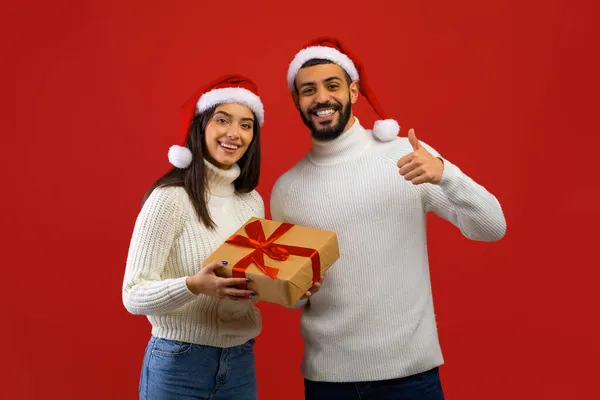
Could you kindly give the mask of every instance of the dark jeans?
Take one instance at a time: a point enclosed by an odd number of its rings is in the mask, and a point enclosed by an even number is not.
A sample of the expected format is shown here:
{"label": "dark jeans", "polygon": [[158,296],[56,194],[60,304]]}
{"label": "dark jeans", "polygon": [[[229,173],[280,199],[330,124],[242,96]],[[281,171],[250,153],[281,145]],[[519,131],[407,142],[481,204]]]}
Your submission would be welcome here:
{"label": "dark jeans", "polygon": [[320,382],[310,381],[305,379],[305,400],[444,400],[444,396],[439,375],[438,367],[431,370],[407,377],[380,381],[348,383],[340,383]]}

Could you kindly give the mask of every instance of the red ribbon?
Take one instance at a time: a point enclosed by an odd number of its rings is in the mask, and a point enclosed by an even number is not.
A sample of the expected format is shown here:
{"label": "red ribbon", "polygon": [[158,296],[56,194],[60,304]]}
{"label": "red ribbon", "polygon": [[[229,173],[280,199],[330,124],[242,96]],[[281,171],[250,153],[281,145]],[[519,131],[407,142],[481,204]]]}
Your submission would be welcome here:
{"label": "red ribbon", "polygon": [[[244,278],[246,269],[254,262],[266,275],[273,279],[277,277],[279,270],[268,266],[265,263],[263,253],[272,259],[283,261],[287,260],[290,255],[310,257],[312,264],[313,283],[319,281],[321,268],[320,257],[317,250],[308,248],[274,243],[295,225],[283,222],[268,238],[265,238],[265,234],[260,221],[256,220],[244,226],[249,237],[237,234],[232,235],[225,243],[228,243],[256,249],[236,263],[232,269],[232,276],[238,278]],[[240,285],[240,287],[245,289],[246,285]]]}

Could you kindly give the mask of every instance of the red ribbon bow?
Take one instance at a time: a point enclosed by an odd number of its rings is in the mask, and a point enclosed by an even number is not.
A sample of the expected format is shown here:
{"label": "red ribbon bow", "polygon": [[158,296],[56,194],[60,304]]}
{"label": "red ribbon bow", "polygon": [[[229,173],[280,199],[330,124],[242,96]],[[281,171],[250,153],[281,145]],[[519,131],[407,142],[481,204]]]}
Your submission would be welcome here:
{"label": "red ribbon bow", "polygon": [[[256,220],[246,225],[245,227],[248,237],[237,234],[232,235],[226,242],[227,243],[238,245],[245,247],[255,248],[256,249],[237,262],[232,269],[232,276],[238,278],[244,278],[246,269],[254,262],[266,275],[273,279],[277,277],[279,270],[268,266],[265,263],[263,253],[272,259],[283,261],[287,260],[290,255],[309,257],[312,263],[313,283],[319,281],[321,266],[319,252],[315,249],[279,244],[274,243],[295,225],[283,222],[266,240],[265,234],[260,221]],[[244,289],[247,285],[241,285]]]}

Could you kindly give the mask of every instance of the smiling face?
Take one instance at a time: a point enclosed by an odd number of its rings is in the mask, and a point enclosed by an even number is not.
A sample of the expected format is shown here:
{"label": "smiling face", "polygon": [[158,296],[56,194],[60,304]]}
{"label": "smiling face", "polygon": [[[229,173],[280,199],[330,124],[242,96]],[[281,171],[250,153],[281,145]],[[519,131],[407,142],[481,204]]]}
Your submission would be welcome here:
{"label": "smiling face", "polygon": [[253,140],[254,132],[255,117],[250,109],[246,106],[234,103],[230,103],[217,106],[212,116],[205,129],[205,134],[206,156],[207,160],[216,166],[223,169],[229,169],[234,164],[239,161],[246,151]]}
{"label": "smiling face", "polygon": [[349,83],[343,69],[336,64],[328,63],[301,68],[298,72],[296,78],[296,86],[297,92],[293,94],[296,105],[300,112],[303,121],[310,130],[314,138],[320,140],[332,140],[338,137],[350,127],[353,121],[352,108],[358,97],[358,82]]}

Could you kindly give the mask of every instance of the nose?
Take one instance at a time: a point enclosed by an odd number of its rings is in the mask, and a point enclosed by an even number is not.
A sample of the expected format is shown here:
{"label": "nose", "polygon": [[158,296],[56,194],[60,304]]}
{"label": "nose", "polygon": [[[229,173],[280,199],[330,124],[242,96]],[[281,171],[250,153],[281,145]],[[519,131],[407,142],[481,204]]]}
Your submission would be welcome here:
{"label": "nose", "polygon": [[328,95],[327,91],[321,88],[318,88],[314,98],[314,101],[317,103],[323,103],[327,101],[328,101]]}
{"label": "nose", "polygon": [[234,140],[238,138],[239,138],[239,125],[234,123],[229,125],[226,135],[230,140]]}

